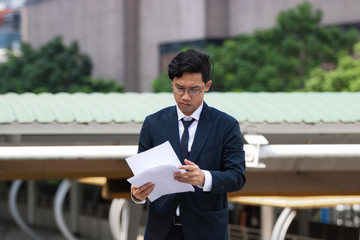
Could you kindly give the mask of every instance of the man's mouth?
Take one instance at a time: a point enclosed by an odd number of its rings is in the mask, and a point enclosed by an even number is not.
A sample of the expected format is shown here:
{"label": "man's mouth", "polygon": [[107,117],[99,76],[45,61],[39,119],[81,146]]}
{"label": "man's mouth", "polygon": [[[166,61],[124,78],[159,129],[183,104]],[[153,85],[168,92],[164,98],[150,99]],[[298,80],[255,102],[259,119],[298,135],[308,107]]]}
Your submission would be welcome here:
{"label": "man's mouth", "polygon": [[182,103],[180,104],[186,107],[190,106],[190,104],[188,103]]}

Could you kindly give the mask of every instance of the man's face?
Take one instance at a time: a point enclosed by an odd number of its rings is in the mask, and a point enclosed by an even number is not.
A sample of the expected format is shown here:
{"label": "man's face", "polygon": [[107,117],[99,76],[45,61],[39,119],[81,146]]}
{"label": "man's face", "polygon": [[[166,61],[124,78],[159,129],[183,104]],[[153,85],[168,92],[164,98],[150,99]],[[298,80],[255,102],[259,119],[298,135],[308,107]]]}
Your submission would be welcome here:
{"label": "man's face", "polygon": [[[208,91],[212,82],[210,80],[205,84],[202,80],[202,73],[183,73],[182,77],[179,78],[175,76],[172,82],[172,87],[174,90],[174,98],[180,109],[185,115],[189,116],[202,104],[204,96],[204,92]],[[182,94],[178,94],[182,90],[185,92]],[[190,95],[189,93],[190,90]]]}

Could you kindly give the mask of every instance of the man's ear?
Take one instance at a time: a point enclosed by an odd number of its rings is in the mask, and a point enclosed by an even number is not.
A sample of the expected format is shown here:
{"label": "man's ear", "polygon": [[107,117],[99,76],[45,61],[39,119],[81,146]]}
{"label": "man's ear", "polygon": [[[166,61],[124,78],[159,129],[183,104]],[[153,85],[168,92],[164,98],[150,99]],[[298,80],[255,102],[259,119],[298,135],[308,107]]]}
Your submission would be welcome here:
{"label": "man's ear", "polygon": [[210,87],[212,83],[212,80],[210,80],[206,82],[205,87],[205,92],[209,91]]}

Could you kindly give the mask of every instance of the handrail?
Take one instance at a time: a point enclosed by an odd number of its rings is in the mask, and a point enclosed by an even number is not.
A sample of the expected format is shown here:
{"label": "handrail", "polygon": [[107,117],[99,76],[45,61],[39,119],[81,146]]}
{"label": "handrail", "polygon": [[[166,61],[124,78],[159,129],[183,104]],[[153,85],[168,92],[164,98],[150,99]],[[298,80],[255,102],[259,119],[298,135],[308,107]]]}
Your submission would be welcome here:
{"label": "handrail", "polygon": [[19,226],[21,230],[31,238],[35,240],[43,240],[43,238],[33,231],[25,222],[20,215],[17,206],[16,202],[17,194],[23,181],[21,180],[16,180],[12,182],[10,190],[9,199],[9,209],[12,216],[17,225]]}
{"label": "handrail", "polygon": [[74,236],[70,231],[65,223],[62,210],[63,204],[65,197],[71,186],[71,184],[70,180],[66,179],[64,179],[59,186],[56,192],[54,200],[54,210],[56,223],[61,232],[65,238],[65,239],[70,240],[78,240]]}
{"label": "handrail", "polygon": [[[229,229],[230,239],[233,240],[262,240],[263,238],[262,233],[260,229],[256,228],[241,226],[233,224],[229,224]],[[293,234],[288,234],[287,232],[286,237],[286,239],[291,240],[325,240],[323,239],[310,237]]]}
{"label": "handrail", "polygon": [[[124,159],[133,155],[137,154],[138,147],[135,145],[113,145],[111,146],[22,146],[0,147],[0,161],[17,160],[50,160],[54,159],[59,160],[68,160],[85,159],[89,160],[94,159]],[[355,157],[360,157],[360,144],[290,144],[286,145],[282,144],[280,145],[269,145],[261,146],[259,156],[260,159],[277,158],[289,158],[308,157],[312,158],[335,157],[346,157],[350,158]],[[245,158],[247,163],[252,162],[256,149],[255,145],[245,144],[244,147],[246,154]]]}

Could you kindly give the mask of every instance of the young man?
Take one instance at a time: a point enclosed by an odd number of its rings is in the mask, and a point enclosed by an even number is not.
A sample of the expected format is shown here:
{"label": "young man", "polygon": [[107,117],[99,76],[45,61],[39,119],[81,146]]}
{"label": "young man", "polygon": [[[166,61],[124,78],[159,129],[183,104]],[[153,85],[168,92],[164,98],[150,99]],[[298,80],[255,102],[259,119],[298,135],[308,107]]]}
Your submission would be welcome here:
{"label": "young man", "polygon": [[[210,88],[212,82],[210,78],[211,66],[210,57],[206,54],[192,49],[180,53],[170,62],[168,74],[171,80],[176,106],[168,107],[148,116],[145,120],[140,134],[139,145],[139,153],[163,143],[168,140],[183,164],[180,168],[187,171],[174,174],[174,179],[181,182],[192,184],[196,192],[188,192],[166,195],[150,203],[144,240],[173,240],[177,239],[194,240],[228,239],[228,211],[227,192],[240,190],[245,182],[245,163],[242,138],[238,122],[232,117],[214,108],[210,107],[203,101],[204,95]],[[138,188],[132,186],[131,191],[134,201],[143,203],[154,188],[153,183],[148,183]]]}

